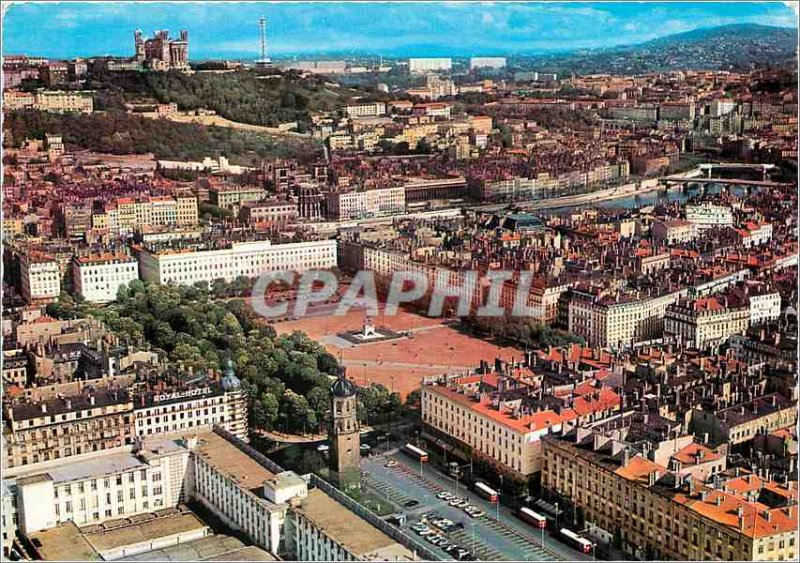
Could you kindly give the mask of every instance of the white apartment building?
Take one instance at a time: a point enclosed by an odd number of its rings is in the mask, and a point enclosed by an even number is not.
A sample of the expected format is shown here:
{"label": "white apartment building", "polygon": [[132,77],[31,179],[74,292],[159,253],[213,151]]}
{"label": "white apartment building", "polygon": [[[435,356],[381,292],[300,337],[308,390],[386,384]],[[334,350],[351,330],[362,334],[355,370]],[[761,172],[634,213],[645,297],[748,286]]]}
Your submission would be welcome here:
{"label": "white apartment building", "polygon": [[712,101],[710,108],[710,115],[715,118],[723,116],[733,112],[736,106],[736,101],[732,99],[716,99]]}
{"label": "white apartment building", "polygon": [[409,58],[409,71],[412,73],[421,73],[435,71],[449,71],[452,67],[452,58]]}
{"label": "white apartment building", "polygon": [[158,440],[145,443],[142,448],[135,452],[107,453],[98,457],[62,464],[48,468],[46,472],[17,477],[17,496],[20,532],[26,534],[51,528],[67,522],[73,522],[79,526],[101,523],[105,521],[175,506],[188,499],[191,492],[191,479],[187,479],[190,458],[188,449],[174,440]]}
{"label": "white apartment building", "polygon": [[489,68],[493,69],[506,68],[506,57],[474,57],[470,59],[470,69]]}
{"label": "white apartment building", "polygon": [[402,213],[405,211],[406,203],[404,186],[358,191],[336,192],[328,194],[327,199],[329,219],[334,220],[347,220],[368,217],[372,217]]}
{"label": "white apartment building", "polygon": [[369,103],[351,104],[345,107],[345,111],[348,117],[352,118],[363,117],[372,117],[381,116],[386,114],[386,104],[383,102],[373,102]]}
{"label": "white apartment building", "polygon": [[242,531],[257,545],[276,555],[289,551],[284,539],[284,526],[287,516],[289,498],[275,491],[277,483],[267,483],[277,476],[250,456],[239,450],[224,438],[214,433],[207,433],[202,435],[194,449],[194,496],[233,529]]}
{"label": "white apartment building", "polygon": [[116,299],[119,288],[139,279],[138,261],[135,257],[124,254],[105,253],[100,255],[76,256],[72,261],[73,276],[76,293],[82,296],[86,301],[100,303],[108,303]]}
{"label": "white apartment building", "polygon": [[749,303],[750,307],[749,316],[749,323],[752,325],[780,318],[781,308],[781,297],[778,292],[749,295]]}
{"label": "white apartment building", "polygon": [[696,225],[699,231],[715,227],[733,226],[734,220],[733,213],[730,207],[714,204],[710,202],[705,202],[698,205],[687,205],[685,209],[687,221]]}
{"label": "white apartment building", "polygon": [[698,228],[696,224],[688,221],[678,220],[671,220],[667,221],[655,220],[651,227],[651,232],[654,239],[669,245],[680,244],[690,242],[697,238]]}
{"label": "white apartment building", "polygon": [[756,223],[747,223],[745,226],[736,230],[741,240],[741,244],[746,248],[750,248],[754,246],[759,246],[767,243],[772,239],[773,229],[772,224],[768,223],[754,224]]}
{"label": "white apartment building", "polygon": [[2,534],[2,554],[5,559],[8,560],[18,527],[17,501],[16,494],[16,481],[12,479],[2,479],[2,510],[0,516],[0,522]]}
{"label": "white apartment building", "polygon": [[211,282],[216,279],[231,281],[240,276],[254,278],[267,271],[291,270],[300,272],[312,269],[330,269],[337,265],[336,240],[322,240],[274,245],[269,241],[233,243],[221,249],[204,250],[178,249],[154,250],[143,248],[139,254],[139,263],[142,280],[163,284],[172,283],[182,285],[191,285],[198,282]]}
{"label": "white apartment building", "polygon": [[20,256],[21,295],[27,301],[58,298],[61,290],[61,276],[58,264],[54,257],[39,253],[29,253]]}

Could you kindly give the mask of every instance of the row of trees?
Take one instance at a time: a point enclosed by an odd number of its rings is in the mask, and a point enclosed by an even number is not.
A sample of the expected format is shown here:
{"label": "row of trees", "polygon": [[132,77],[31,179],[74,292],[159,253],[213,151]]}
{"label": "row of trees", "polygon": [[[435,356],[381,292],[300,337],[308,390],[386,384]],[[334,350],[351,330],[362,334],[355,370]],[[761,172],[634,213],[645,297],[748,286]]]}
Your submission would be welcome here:
{"label": "row of trees", "polygon": [[[250,306],[242,299],[220,300],[214,296],[225,297],[228,291],[245,292],[244,280],[212,284],[212,291],[200,284],[193,286],[177,286],[149,284],[137,280],[120,289],[116,302],[101,308],[64,296],[48,308],[48,313],[59,318],[74,318],[86,315],[98,317],[124,341],[140,347],[154,349],[180,365],[195,372],[221,369],[229,356],[251,400],[252,424],[258,428],[297,432],[321,431],[328,407],[331,378],[339,374],[338,361],[321,346],[300,332],[277,336],[273,328],[261,322]],[[398,395],[379,385],[359,388],[359,418],[366,423],[381,422],[400,411],[402,405]]]}
{"label": "row of trees", "polygon": [[513,343],[520,347],[529,348],[541,348],[566,346],[572,343],[584,344],[585,342],[583,338],[567,331],[552,328],[545,324],[534,321],[528,318],[503,316],[495,317],[483,317],[473,316],[462,319],[463,325],[475,332]]}

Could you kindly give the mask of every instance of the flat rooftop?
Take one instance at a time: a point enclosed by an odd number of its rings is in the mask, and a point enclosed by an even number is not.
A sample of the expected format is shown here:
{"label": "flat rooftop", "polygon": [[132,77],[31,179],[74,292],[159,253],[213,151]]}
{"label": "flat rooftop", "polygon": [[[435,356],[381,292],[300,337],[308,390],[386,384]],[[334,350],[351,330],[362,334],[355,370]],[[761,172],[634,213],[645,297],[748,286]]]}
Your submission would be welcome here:
{"label": "flat rooftop", "polygon": [[76,525],[70,521],[54,528],[33,533],[28,535],[34,545],[40,544],[37,548],[43,560],[63,560],[98,561],[102,559],[80,532]]}
{"label": "flat rooftop", "polygon": [[269,553],[255,546],[246,546],[238,538],[221,534],[209,536],[204,538],[122,558],[121,561],[273,561],[278,560]]}
{"label": "flat rooftop", "polygon": [[[106,529],[84,534],[85,539],[89,542],[93,549],[101,553],[106,551],[150,541],[160,538],[190,532],[207,527],[194,513],[178,513],[174,515],[158,518],[136,524],[130,524],[114,529]],[[106,522],[103,527],[107,528],[110,523]]]}
{"label": "flat rooftop", "polygon": [[349,510],[319,489],[314,489],[309,491],[308,497],[302,501],[299,507],[293,508],[296,512],[302,515],[330,537],[354,555],[359,556],[388,548],[397,542],[354,513]]}
{"label": "flat rooftop", "polygon": [[[142,455],[126,452],[93,456],[89,458],[61,464],[55,467],[28,472],[21,470],[20,475],[27,475],[22,478],[24,483],[36,482],[36,480],[47,480],[48,475],[56,483],[64,483],[91,478],[97,478],[121,473],[132,469],[143,468],[148,466],[143,460],[143,456],[150,456],[171,455],[186,449],[177,440],[173,439],[159,439],[155,440],[146,440],[143,445]],[[156,454],[157,449],[160,453]]]}
{"label": "flat rooftop", "polygon": [[263,485],[266,481],[274,478],[275,474],[270,471],[222,437],[212,432],[207,432],[199,434],[199,444],[194,453],[216,468],[219,472],[235,481],[241,487],[251,491],[263,497],[262,492]]}

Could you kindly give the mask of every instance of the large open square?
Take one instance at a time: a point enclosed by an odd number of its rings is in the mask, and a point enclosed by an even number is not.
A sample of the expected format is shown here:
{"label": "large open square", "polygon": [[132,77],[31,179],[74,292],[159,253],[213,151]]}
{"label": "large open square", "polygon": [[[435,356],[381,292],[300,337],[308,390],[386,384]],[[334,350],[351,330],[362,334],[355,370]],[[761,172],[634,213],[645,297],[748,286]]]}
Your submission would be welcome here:
{"label": "large open square", "polygon": [[347,367],[348,376],[360,385],[379,383],[405,396],[418,387],[424,377],[452,371],[464,371],[475,368],[482,359],[491,362],[497,356],[509,361],[512,357],[521,359],[523,352],[511,347],[505,347],[459,332],[457,322],[439,318],[430,318],[413,312],[400,310],[393,316],[385,316],[381,307],[380,313],[373,321],[377,330],[384,327],[399,333],[407,332],[408,336],[393,340],[373,343],[367,342],[355,345],[336,335],[347,331],[361,330],[367,314],[365,310],[350,310],[347,314],[338,316],[333,313],[274,324],[278,334],[285,334],[297,330],[302,331],[321,343]]}

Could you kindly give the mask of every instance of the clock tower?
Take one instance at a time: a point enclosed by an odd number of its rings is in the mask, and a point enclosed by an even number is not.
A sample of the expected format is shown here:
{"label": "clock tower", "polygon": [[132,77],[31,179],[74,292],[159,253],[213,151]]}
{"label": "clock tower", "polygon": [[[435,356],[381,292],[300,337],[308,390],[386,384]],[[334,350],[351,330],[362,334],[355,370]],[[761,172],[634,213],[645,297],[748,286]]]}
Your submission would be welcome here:
{"label": "clock tower", "polygon": [[329,427],[330,448],[329,453],[329,469],[332,481],[344,490],[360,486],[360,426],[358,422],[356,388],[354,384],[345,377],[344,367],[331,387],[331,415]]}

